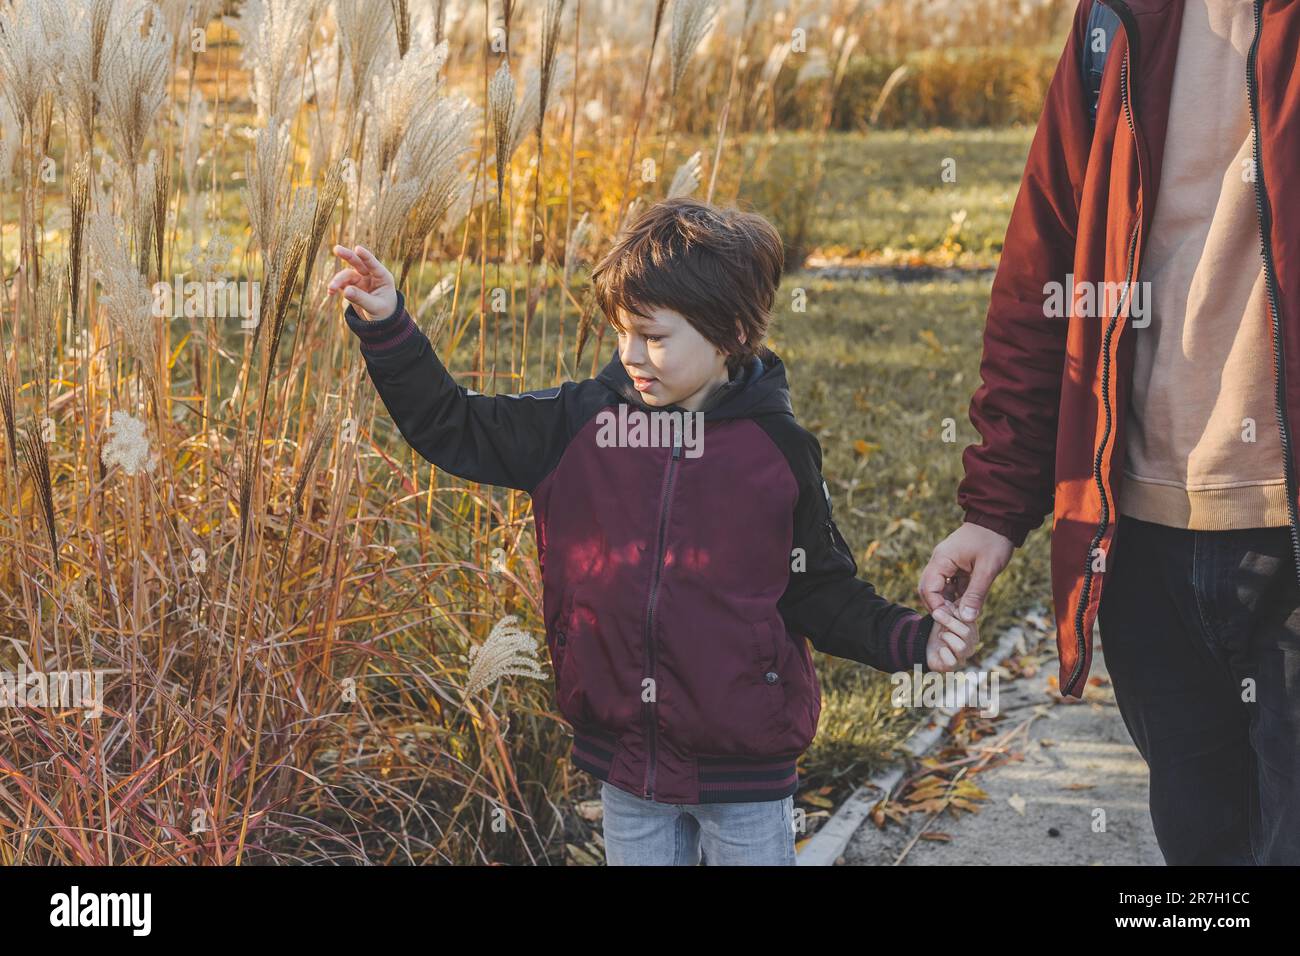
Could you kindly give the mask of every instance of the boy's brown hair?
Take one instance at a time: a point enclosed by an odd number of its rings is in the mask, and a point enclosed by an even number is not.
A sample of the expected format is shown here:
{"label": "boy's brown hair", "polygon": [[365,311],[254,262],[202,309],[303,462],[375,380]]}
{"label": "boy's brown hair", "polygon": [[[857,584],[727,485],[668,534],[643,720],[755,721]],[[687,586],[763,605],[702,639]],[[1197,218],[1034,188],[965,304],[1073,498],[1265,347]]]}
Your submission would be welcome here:
{"label": "boy's brown hair", "polygon": [[[729,373],[767,351],[762,342],[770,323],[772,307],[784,265],[783,243],[774,227],[762,216],[732,208],[725,209],[688,197],[676,197],[656,202],[636,218],[617,239],[613,247],[593,269],[592,279],[596,300],[610,324],[621,331],[620,310],[643,317],[656,306],[678,311],[705,339],[726,353]],[[747,337],[743,343],[738,340],[737,321]]]}

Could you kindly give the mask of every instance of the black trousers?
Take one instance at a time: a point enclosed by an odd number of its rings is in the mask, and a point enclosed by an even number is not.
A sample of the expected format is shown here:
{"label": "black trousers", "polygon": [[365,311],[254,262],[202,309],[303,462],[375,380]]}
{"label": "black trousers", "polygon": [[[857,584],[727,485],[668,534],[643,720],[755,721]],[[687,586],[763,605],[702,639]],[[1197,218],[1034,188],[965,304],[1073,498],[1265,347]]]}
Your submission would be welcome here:
{"label": "black trousers", "polygon": [[1288,528],[1193,532],[1120,516],[1099,614],[1100,635],[1119,710],[1150,771],[1150,810],[1156,837],[1167,864],[1300,864],[1300,592]]}

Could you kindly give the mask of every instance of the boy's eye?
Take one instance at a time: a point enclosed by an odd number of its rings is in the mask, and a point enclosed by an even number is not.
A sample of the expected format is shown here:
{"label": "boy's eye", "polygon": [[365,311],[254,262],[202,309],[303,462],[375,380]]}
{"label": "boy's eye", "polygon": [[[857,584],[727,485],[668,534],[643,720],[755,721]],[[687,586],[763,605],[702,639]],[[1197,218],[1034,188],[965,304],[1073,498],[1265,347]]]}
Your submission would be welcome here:
{"label": "boy's eye", "polygon": [[661,340],[663,336],[655,335],[645,337],[648,342],[657,342]]}

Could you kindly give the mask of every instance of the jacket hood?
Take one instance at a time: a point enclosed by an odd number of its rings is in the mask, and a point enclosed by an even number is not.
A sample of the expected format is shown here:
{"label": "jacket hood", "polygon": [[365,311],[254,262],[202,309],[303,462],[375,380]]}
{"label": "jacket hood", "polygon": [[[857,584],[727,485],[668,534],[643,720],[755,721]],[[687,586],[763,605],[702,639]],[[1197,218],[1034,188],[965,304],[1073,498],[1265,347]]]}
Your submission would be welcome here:
{"label": "jacket hood", "polygon": [[[756,355],[711,397],[702,410],[706,421],[745,418],[777,413],[793,414],[784,363],[778,355],[765,347],[760,355]],[[651,406],[644,402],[623,365],[616,345],[610,360],[596,378],[633,406],[644,410],[685,411],[677,405]]]}

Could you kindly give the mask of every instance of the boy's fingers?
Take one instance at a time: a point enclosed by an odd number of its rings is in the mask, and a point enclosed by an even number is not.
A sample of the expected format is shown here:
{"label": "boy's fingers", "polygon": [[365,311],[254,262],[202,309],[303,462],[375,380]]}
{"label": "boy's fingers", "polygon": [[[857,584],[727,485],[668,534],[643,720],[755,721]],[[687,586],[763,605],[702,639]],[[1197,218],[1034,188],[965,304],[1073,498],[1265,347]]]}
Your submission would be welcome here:
{"label": "boy's fingers", "polygon": [[932,617],[946,628],[963,638],[968,638],[970,634],[970,625],[962,622],[945,607],[940,607],[932,611]]}
{"label": "boy's fingers", "polygon": [[965,657],[968,651],[968,647],[967,642],[958,636],[948,631],[941,632],[942,639],[954,653],[960,657]]}
{"label": "boy's fingers", "polygon": [[367,249],[363,246],[359,245],[355,247],[356,254],[360,258],[370,275],[391,279],[391,276],[385,266]]}
{"label": "boy's fingers", "polygon": [[331,280],[328,286],[328,291],[332,294],[345,286],[358,281],[359,277],[354,269],[348,268],[339,271]]}
{"label": "boy's fingers", "polygon": [[376,296],[364,291],[355,285],[349,285],[343,293],[348,300],[364,309],[373,316],[383,317],[385,310],[385,306]]}
{"label": "boy's fingers", "polygon": [[335,255],[348,261],[358,273],[364,275],[368,273],[365,263],[357,253],[348,247],[337,244],[334,248]]}

